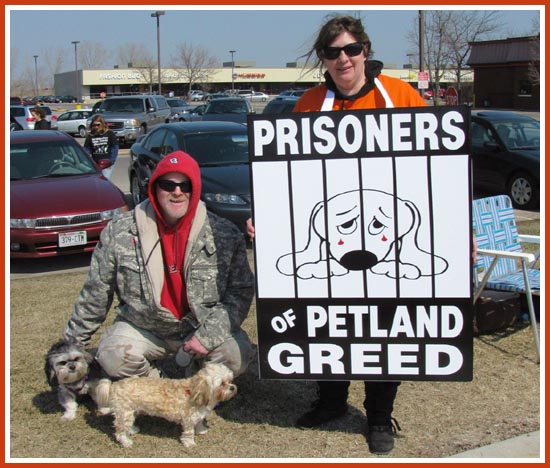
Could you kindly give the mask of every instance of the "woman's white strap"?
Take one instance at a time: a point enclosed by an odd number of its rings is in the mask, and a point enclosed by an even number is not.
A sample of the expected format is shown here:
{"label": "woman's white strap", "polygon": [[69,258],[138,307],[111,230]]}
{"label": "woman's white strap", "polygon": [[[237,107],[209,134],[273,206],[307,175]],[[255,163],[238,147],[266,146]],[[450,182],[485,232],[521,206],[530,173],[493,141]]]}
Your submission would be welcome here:
{"label": "woman's white strap", "polygon": [[321,111],[332,111],[335,97],[335,93],[331,90],[327,89],[327,90],[324,101],[321,108]]}
{"label": "woman's white strap", "polygon": [[374,80],[376,86],[383,96],[385,100],[386,104],[386,108],[394,108],[394,104],[389,95],[378,78],[376,77]]}
{"label": "woman's white strap", "polygon": [[[326,95],[321,108],[321,111],[330,111],[333,109],[335,94],[332,90],[327,89]],[[376,86],[381,93],[385,100],[386,104],[386,108],[393,108],[395,107],[389,95],[378,78],[374,79]]]}

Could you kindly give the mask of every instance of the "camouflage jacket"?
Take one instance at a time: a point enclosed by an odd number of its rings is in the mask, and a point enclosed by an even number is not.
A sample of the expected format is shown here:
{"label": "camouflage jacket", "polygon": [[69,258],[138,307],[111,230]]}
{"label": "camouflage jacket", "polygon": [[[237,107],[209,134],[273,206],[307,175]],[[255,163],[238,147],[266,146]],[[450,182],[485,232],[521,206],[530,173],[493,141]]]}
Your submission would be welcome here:
{"label": "camouflage jacket", "polygon": [[86,344],[104,321],[116,294],[119,302],[116,308],[118,317],[165,339],[183,339],[194,331],[197,338],[208,349],[212,350],[225,341],[233,332],[238,330],[248,314],[253,296],[253,276],[248,263],[244,238],[234,224],[206,210],[205,205],[200,201],[191,229],[184,260],[184,274],[190,312],[180,320],[160,304],[165,266],[153,208],[148,199],[134,209],[111,221],[103,231],[92,257],[90,271],[72,311],[64,333],[66,337],[71,336]]}

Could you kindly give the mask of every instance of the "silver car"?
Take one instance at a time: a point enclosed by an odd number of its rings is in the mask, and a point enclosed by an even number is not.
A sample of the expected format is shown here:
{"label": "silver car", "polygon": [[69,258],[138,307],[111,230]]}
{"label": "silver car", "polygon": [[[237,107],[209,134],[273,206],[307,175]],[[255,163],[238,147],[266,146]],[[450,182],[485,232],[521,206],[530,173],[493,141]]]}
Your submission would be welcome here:
{"label": "silver car", "polygon": [[189,121],[188,115],[190,110],[191,110],[195,107],[188,104],[185,100],[178,98],[167,98],[166,101],[170,107],[171,115],[170,120],[174,122],[181,121]]}
{"label": "silver car", "polygon": [[81,109],[64,112],[57,117],[57,129],[72,135],[77,135],[83,138],[85,138],[87,134],[86,123],[87,119],[92,116],[92,109]]}
{"label": "silver car", "polygon": [[[11,114],[15,119],[21,126],[23,130],[34,130],[35,120],[32,115],[31,110],[38,106],[32,105],[11,105],[10,110]],[[50,122],[52,129],[56,128],[56,118],[52,114],[50,107],[41,105],[41,108],[45,111],[46,115],[46,120]]]}

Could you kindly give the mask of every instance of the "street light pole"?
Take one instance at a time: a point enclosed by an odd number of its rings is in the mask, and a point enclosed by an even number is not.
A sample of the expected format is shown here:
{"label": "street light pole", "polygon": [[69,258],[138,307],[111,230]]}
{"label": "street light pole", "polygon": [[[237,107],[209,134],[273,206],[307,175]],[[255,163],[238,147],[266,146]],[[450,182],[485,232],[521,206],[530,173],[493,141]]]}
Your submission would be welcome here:
{"label": "street light pole", "polygon": [[79,41],[73,41],[70,43],[74,44],[74,48],[75,52],[74,51],[75,59],[75,95],[77,103],[80,102],[79,82],[78,77],[78,72],[77,51],[77,44],[81,43]]}
{"label": "street light pole", "polygon": [[234,91],[234,66],[235,64],[234,59],[234,55],[236,52],[236,50],[230,50],[232,67],[231,77],[232,79],[232,94]]}
{"label": "street light pole", "polygon": [[34,55],[35,67],[35,96],[39,95],[38,94],[38,76],[37,65],[37,61],[38,55]]}
{"label": "street light pole", "polygon": [[160,16],[164,15],[166,11],[157,11],[153,13],[152,12],[151,17],[156,17],[157,27],[157,58],[158,78],[158,94],[161,95],[161,74],[160,51]]}

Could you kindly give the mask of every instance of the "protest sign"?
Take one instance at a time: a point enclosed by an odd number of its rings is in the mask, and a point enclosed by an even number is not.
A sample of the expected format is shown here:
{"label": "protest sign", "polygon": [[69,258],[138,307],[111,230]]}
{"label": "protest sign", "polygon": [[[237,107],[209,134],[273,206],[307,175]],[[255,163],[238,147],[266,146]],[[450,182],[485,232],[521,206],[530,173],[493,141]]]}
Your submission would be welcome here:
{"label": "protest sign", "polygon": [[471,193],[469,151],[469,110],[465,107],[429,107],[249,116],[249,148],[252,176],[253,214],[256,236],[254,241],[257,295],[256,304],[261,378],[333,380],[470,380],[472,376],[472,334]]}

